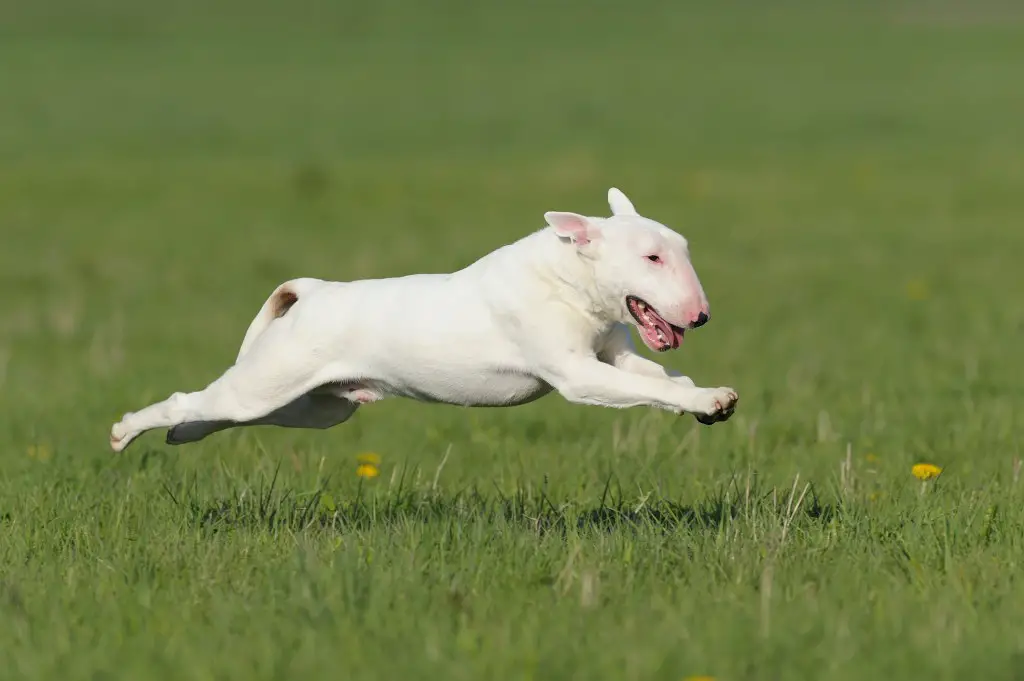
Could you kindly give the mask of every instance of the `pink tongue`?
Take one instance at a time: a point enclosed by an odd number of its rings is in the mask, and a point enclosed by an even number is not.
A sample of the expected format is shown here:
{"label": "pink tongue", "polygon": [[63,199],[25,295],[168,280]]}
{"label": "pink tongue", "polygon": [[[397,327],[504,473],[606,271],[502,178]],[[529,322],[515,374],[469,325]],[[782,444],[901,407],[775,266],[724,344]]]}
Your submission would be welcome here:
{"label": "pink tongue", "polygon": [[[664,348],[667,343],[669,347],[678,348],[677,337],[670,324],[653,312],[648,311],[649,318],[652,319],[652,323],[643,327],[643,335],[645,343],[653,350],[660,350]],[[660,329],[663,334],[660,340],[657,331]],[[681,341],[681,336],[678,340]]]}
{"label": "pink tongue", "polygon": [[657,315],[652,315],[654,318],[654,322],[658,329],[660,329],[665,343],[672,344],[674,339],[674,332],[670,324],[659,316]]}

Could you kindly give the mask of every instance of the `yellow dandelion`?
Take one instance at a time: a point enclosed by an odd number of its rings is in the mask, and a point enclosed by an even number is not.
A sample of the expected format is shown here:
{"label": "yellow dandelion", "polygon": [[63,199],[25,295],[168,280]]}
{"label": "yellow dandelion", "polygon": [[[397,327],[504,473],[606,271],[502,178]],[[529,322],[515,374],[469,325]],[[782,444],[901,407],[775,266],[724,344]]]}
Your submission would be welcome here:
{"label": "yellow dandelion", "polygon": [[39,445],[30,445],[27,452],[29,457],[44,462],[48,461],[52,457],[52,452],[48,445],[44,444]]}
{"label": "yellow dandelion", "polygon": [[875,463],[879,461],[879,457],[873,453],[868,453],[865,457],[866,461],[870,463]]}
{"label": "yellow dandelion", "polygon": [[379,466],[381,462],[381,458],[378,454],[370,452],[364,453],[357,456],[357,460],[360,464],[365,465]]}
{"label": "yellow dandelion", "polygon": [[379,468],[381,457],[374,453],[364,453],[357,456],[358,465],[356,471],[357,476],[363,478],[373,478],[379,476]]}
{"label": "yellow dandelion", "polygon": [[925,481],[938,477],[942,473],[942,468],[932,464],[921,463],[913,465],[911,471],[914,476],[920,480]]}
{"label": "yellow dandelion", "polygon": [[360,464],[356,470],[356,475],[363,478],[373,478],[379,476],[379,469],[375,466],[368,464]]}
{"label": "yellow dandelion", "polygon": [[909,281],[906,285],[906,294],[909,299],[915,301],[922,301],[928,299],[930,292],[928,283],[926,280],[918,278]]}

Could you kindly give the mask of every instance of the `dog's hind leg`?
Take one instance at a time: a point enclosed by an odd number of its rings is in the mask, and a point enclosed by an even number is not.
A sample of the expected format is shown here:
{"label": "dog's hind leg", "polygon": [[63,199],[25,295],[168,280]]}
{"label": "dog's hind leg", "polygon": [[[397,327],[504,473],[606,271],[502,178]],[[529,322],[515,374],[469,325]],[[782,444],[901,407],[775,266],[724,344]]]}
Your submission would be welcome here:
{"label": "dog's hind leg", "polygon": [[165,400],[124,416],[111,430],[110,443],[113,450],[120,453],[134,439],[148,430],[193,422],[229,422],[235,424],[252,422],[265,417],[305,395],[315,388],[345,377],[331,374],[337,367],[327,367],[308,348],[297,345],[290,325],[275,323],[266,328],[239,361],[203,390],[190,393],[175,393]]}
{"label": "dog's hind leg", "polygon": [[177,445],[198,441],[214,433],[240,426],[269,425],[290,428],[327,429],[344,422],[353,416],[358,408],[358,403],[336,396],[331,392],[317,388],[261,418],[246,422],[222,421],[197,421],[181,423],[170,428],[167,433],[166,444]]}

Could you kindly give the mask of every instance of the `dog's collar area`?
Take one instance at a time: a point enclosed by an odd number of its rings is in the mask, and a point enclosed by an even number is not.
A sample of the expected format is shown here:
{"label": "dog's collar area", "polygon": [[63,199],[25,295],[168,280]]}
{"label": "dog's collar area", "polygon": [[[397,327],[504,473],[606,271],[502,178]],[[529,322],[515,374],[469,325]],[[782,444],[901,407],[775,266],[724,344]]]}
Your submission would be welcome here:
{"label": "dog's collar area", "polygon": [[678,348],[684,337],[685,330],[668,322],[647,302],[635,296],[626,296],[626,305],[631,315],[636,322],[642,338],[647,346],[654,351],[661,352]]}

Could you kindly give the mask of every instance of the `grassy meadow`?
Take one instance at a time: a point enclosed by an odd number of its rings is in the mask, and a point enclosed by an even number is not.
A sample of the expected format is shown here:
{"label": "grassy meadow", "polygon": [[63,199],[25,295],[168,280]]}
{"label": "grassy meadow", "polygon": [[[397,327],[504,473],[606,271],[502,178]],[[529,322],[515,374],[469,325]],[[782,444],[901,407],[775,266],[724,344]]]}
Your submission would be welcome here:
{"label": "grassy meadow", "polygon": [[[0,663],[3,678],[79,680],[370,679],[790,680],[1024,679],[1024,451],[1024,12],[1007,3],[910,0],[816,3],[805,1],[496,3],[432,2],[18,0],[0,4]],[[460,268],[485,252],[542,226],[546,209],[606,215],[605,191],[622,187],[640,211],[686,234],[715,318],[660,361],[707,385],[733,385],[742,397],[736,417],[710,428],[660,412],[573,406],[556,395],[513,409],[463,409],[395,400],[374,404],[332,431],[238,430],[175,449],[150,432],[119,457],[108,451],[108,429],[124,412],[211,381],[232,362],[247,325],[275,285],[296,275],[345,280]],[[359,477],[357,456],[379,455],[379,476]],[[942,467],[939,478],[922,483],[910,473],[919,462]]]}

